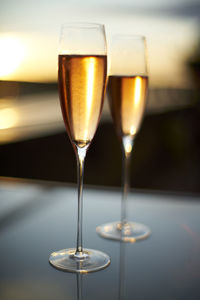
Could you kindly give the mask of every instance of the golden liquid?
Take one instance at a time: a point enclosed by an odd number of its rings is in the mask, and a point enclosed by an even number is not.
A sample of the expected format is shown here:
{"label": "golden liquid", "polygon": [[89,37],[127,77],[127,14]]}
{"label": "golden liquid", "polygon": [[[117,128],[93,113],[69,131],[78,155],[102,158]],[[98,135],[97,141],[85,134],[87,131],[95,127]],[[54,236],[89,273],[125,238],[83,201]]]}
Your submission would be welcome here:
{"label": "golden liquid", "polygon": [[103,105],[105,90],[107,70],[107,56],[91,55],[59,55],[59,69],[58,73],[60,100],[63,117],[68,134],[72,142],[76,144],[77,146],[82,147],[90,143],[95,133],[99,120]]}
{"label": "golden liquid", "polygon": [[117,132],[120,136],[129,135],[134,136],[137,132],[139,128],[141,122],[145,107],[146,101],[146,97],[148,85],[148,76],[110,76],[108,86],[109,99],[110,107],[113,119]]}

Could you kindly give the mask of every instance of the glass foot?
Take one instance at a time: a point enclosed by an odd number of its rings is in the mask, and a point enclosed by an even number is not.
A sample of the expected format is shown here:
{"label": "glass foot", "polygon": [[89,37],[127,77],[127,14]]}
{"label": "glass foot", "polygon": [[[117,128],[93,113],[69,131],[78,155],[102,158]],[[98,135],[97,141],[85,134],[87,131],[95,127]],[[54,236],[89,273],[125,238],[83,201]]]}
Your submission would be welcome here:
{"label": "glass foot", "polygon": [[110,264],[110,259],[108,255],[100,251],[91,249],[84,249],[84,251],[79,255],[75,255],[76,249],[72,248],[68,249],[66,249],[55,252],[52,253],[49,258],[49,261],[51,265],[60,270],[69,272],[82,273],[94,272],[105,268]]}
{"label": "glass foot", "polygon": [[125,242],[129,242],[133,243],[137,241],[137,240],[141,240],[145,239],[149,236],[151,232],[149,228],[146,225],[138,223],[132,222],[127,222],[123,227],[121,222],[111,222],[113,223],[109,223],[101,225],[96,228],[96,231],[101,237],[109,239],[121,241]]}

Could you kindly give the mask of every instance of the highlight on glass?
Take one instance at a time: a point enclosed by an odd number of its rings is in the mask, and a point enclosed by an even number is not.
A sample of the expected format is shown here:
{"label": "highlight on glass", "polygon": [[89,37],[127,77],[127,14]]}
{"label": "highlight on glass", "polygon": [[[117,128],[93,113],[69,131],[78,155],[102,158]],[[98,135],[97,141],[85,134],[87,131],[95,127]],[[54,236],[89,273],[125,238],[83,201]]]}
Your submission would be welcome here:
{"label": "highlight on glass", "polygon": [[122,163],[123,173],[123,184],[121,206],[121,220],[101,225],[96,228],[97,233],[101,236],[105,238],[127,242],[135,242],[135,241],[147,238],[150,234],[150,229],[145,225],[127,220],[127,201],[129,186],[129,177],[131,157],[135,138],[139,130],[145,109],[148,84],[148,78],[146,56],[146,42],[145,37],[134,35],[112,35],[110,42],[110,56],[111,54],[108,88],[109,103],[115,129],[122,145],[123,159]]}
{"label": "highlight on glass", "polygon": [[66,271],[81,273],[85,273],[99,270],[104,268],[109,265],[110,259],[108,255],[100,251],[96,250],[83,248],[82,233],[82,225],[83,205],[82,201],[83,191],[83,185],[84,163],[87,151],[96,131],[102,110],[105,92],[107,73],[107,53],[105,31],[104,26],[100,24],[84,23],[70,23],[62,26],[60,40],[60,46],[58,62],[58,77],[60,100],[61,109],[66,129],[76,155],[77,161],[78,191],[78,209],[77,232],[77,241],[76,248],[71,248],[58,251],[51,254],[49,260],[52,265],[57,268]]}

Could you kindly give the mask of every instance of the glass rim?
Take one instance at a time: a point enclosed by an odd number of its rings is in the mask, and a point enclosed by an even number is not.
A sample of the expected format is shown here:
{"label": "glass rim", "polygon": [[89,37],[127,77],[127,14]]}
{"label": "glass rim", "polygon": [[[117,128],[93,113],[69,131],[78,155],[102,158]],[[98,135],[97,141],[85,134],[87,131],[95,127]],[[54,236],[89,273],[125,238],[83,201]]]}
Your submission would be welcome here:
{"label": "glass rim", "polygon": [[111,35],[111,39],[114,37],[122,38],[127,39],[131,38],[138,39],[146,41],[146,36],[137,34],[127,34],[119,33],[115,33]]}
{"label": "glass rim", "polygon": [[105,26],[105,25],[100,23],[86,22],[65,22],[61,24],[61,29],[66,28],[75,28],[73,29],[77,28],[81,29],[81,28],[85,29],[90,28],[96,28],[100,27],[104,28]]}

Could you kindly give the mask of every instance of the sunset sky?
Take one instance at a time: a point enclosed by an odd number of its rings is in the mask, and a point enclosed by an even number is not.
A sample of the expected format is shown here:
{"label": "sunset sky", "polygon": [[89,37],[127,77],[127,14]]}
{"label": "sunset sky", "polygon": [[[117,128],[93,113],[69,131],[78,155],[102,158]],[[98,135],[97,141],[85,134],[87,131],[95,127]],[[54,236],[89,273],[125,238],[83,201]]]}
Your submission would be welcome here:
{"label": "sunset sky", "polygon": [[186,63],[187,59],[191,57],[200,34],[199,27],[200,3],[192,0],[167,1],[161,0],[132,1],[130,0],[85,0],[84,2],[80,0],[71,1],[63,0],[37,0],[33,1],[17,0],[1,0],[0,21],[0,80],[7,80],[48,82],[57,80],[57,61],[59,32],[61,24],[68,21],[82,21],[104,23],[106,26],[108,40],[112,32],[121,32],[139,34],[147,36],[150,82],[152,86],[177,87],[190,87],[190,79],[187,72]]}

